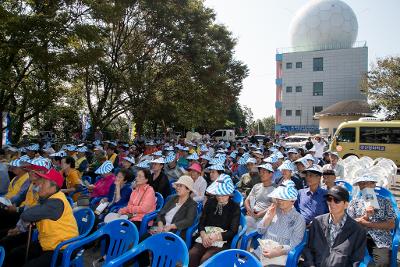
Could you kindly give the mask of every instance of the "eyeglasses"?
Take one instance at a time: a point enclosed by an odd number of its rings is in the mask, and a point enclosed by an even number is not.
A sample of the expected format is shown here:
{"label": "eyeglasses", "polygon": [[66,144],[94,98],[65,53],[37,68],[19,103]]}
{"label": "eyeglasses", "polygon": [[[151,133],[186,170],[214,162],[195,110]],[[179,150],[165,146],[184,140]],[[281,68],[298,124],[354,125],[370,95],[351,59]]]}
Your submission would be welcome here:
{"label": "eyeglasses", "polygon": [[338,204],[343,200],[340,200],[331,196],[328,196],[326,199],[327,202],[331,202],[333,201],[336,203],[334,204]]}

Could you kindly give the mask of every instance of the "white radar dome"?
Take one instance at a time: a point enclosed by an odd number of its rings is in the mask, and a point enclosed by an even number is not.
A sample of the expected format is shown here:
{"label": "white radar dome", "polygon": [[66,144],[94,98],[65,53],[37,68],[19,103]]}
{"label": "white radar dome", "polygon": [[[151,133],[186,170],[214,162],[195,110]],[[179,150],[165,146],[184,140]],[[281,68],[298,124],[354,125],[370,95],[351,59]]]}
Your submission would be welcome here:
{"label": "white radar dome", "polygon": [[342,1],[338,0],[311,0],[297,12],[290,26],[290,33],[291,45],[295,51],[300,51],[328,49],[351,48],[356,40],[358,31],[358,24],[356,16],[351,7]]}

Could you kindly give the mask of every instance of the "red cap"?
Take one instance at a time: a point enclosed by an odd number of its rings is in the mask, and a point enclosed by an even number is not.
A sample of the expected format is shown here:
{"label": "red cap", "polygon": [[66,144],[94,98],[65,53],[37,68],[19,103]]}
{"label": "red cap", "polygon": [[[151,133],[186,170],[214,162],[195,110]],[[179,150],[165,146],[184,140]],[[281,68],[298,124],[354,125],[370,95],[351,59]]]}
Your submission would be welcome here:
{"label": "red cap", "polygon": [[55,182],[60,188],[63,186],[63,182],[64,180],[62,176],[58,171],[53,168],[48,171],[48,172],[44,174],[40,173],[37,173],[38,176],[45,179]]}
{"label": "red cap", "polygon": [[201,165],[200,164],[195,162],[195,163],[192,164],[189,168],[189,170],[193,170],[199,173],[201,173],[202,169]]}

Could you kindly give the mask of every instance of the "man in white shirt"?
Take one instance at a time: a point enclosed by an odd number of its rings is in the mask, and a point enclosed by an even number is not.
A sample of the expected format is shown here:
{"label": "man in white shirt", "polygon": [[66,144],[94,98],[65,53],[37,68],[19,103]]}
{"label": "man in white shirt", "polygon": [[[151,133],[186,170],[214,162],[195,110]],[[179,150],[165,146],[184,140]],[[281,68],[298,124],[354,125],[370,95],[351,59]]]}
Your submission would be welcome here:
{"label": "man in white shirt", "polygon": [[195,162],[189,167],[189,171],[190,175],[194,182],[193,187],[193,199],[197,202],[202,202],[204,199],[205,191],[207,187],[207,183],[203,177],[201,176],[202,170],[201,166],[199,163]]}
{"label": "man in white shirt", "polygon": [[337,152],[330,152],[329,155],[330,159],[330,163],[323,166],[323,170],[332,170],[334,171],[337,178],[339,179],[343,179],[344,177],[344,168],[342,165],[338,164],[339,156]]}
{"label": "man in white shirt", "polygon": [[316,135],[312,141],[313,145],[314,143],[315,153],[315,157],[319,159],[322,159],[325,146],[326,146],[325,141],[321,137],[320,135]]}

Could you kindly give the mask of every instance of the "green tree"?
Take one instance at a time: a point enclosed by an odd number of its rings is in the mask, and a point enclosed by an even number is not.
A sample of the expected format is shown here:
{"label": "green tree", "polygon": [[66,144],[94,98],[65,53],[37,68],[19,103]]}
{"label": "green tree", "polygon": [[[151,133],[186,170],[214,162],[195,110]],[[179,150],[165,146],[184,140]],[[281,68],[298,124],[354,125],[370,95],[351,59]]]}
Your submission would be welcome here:
{"label": "green tree", "polygon": [[377,60],[376,64],[372,66],[372,68],[362,86],[363,90],[367,95],[373,109],[378,112],[384,112],[387,119],[400,119],[400,57],[389,57]]}

